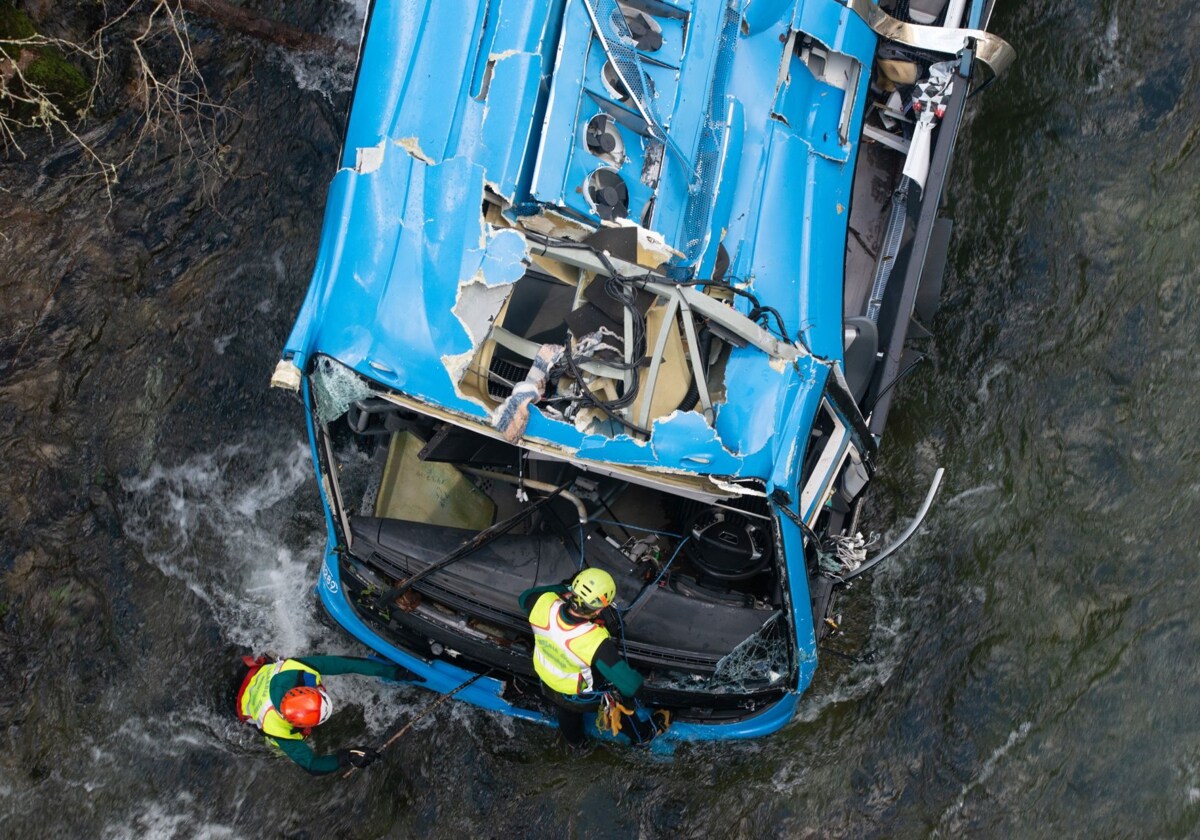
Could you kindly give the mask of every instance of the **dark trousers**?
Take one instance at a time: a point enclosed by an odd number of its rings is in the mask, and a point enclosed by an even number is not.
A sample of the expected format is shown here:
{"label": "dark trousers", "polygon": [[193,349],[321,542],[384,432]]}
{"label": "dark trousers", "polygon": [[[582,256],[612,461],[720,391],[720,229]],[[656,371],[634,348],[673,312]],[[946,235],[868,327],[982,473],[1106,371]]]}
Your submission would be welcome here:
{"label": "dark trousers", "polygon": [[543,683],[542,687],[543,695],[554,704],[559,729],[569,746],[578,747],[586,743],[585,715],[595,713],[599,706],[599,700],[576,700],[552,690]]}
{"label": "dark trousers", "polygon": [[568,745],[574,747],[581,747],[587,742],[584,713],[580,712],[569,710],[560,705],[555,705],[556,713],[559,729]]}
{"label": "dark trousers", "polygon": [[[554,705],[559,728],[568,745],[575,747],[583,746],[587,740],[585,716],[589,714],[594,715],[600,704],[599,700],[574,700],[550,689],[543,684],[542,689],[544,694]],[[654,738],[656,733],[653,723],[641,719],[636,715],[621,717],[621,732],[635,745],[645,744]]]}

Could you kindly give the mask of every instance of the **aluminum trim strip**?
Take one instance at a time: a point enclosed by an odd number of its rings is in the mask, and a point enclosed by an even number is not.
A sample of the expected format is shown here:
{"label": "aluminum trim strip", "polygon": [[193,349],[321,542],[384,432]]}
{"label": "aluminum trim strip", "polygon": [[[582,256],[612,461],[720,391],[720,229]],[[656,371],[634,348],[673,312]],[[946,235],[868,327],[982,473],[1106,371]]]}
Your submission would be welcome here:
{"label": "aluminum trim strip", "polygon": [[976,60],[988,68],[994,77],[1002,75],[1017,57],[1015,51],[1004,39],[983,30],[966,28],[948,28],[915,24],[900,21],[886,13],[870,0],[840,0],[845,6],[856,14],[878,35],[886,40],[916,48],[949,55],[956,55],[967,46],[969,40],[976,41]]}

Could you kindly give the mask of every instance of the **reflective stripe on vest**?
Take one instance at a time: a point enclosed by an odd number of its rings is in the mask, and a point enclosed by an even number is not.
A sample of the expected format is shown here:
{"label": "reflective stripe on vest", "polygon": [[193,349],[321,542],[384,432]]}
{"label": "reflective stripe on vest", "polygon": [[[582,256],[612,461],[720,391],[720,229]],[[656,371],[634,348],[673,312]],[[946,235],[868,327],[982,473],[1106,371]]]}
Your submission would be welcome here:
{"label": "reflective stripe on vest", "polygon": [[530,623],[535,636],[534,664],[535,670],[543,682],[551,689],[565,695],[574,695],[593,689],[594,683],[591,666],[596,650],[609,635],[606,629],[589,621],[571,625],[564,620],[561,614],[566,605],[553,591],[540,595],[530,614]]}
{"label": "reflective stripe on vest", "polygon": [[278,661],[270,665],[265,665],[256,673],[239,700],[239,707],[242,714],[252,722],[270,738],[291,739],[302,739],[304,735],[283,718],[271,702],[270,693],[270,683],[275,676],[285,671],[304,671],[313,675],[317,685],[321,685],[321,676],[317,671],[299,662],[290,659]]}

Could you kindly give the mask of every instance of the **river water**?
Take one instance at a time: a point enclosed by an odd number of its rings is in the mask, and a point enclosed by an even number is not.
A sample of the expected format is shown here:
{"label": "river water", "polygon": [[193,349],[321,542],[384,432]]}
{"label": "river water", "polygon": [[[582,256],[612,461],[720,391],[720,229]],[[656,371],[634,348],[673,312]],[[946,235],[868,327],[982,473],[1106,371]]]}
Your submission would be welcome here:
{"label": "river water", "polygon": [[[945,466],[948,480],[920,538],[842,601],[845,635],[829,643],[854,659],[826,655],[796,721],[776,737],[751,743],[682,747],[667,759],[603,747],[578,760],[565,756],[552,733],[452,703],[439,707],[376,766],[350,780],[313,779],[271,755],[231,716],[226,696],[234,656],[244,651],[358,652],[319,611],[310,591],[324,534],[297,402],[265,386],[313,269],[327,183],[335,165],[352,73],[198,27],[192,32],[212,84],[238,110],[224,122],[218,170],[208,173],[182,156],[142,156],[108,199],[102,183],[79,179],[79,148],[30,138],[27,157],[0,166],[0,550],[0,831],[5,837],[158,838],[487,836],[610,837],[1187,837],[1200,835],[1200,619],[1200,469],[1197,244],[1200,239],[1200,28],[1193,3],[1007,0],[991,26],[1019,49],[1019,63],[975,101],[957,156],[949,209],[957,224],[929,361],[900,387],[875,496],[875,528],[893,528],[914,510],[934,467]],[[433,701],[419,690],[339,679],[343,710],[324,734],[328,746],[372,738]],[[101,149],[121,149],[131,123],[118,117],[87,135]],[[354,8],[328,8],[319,26],[353,33]]]}

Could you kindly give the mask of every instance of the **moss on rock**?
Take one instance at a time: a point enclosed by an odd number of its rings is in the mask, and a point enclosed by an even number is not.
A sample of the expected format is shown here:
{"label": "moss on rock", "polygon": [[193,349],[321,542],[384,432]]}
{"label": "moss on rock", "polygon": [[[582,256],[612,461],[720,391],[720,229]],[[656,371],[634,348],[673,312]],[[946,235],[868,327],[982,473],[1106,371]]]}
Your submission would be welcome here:
{"label": "moss on rock", "polygon": [[[10,42],[33,37],[38,33],[27,15],[16,8],[11,0],[0,0],[0,55],[19,66],[27,84],[37,88],[58,107],[74,110],[88,90],[88,80],[66,57],[61,51],[50,46],[24,47]],[[0,87],[0,109],[20,118],[32,107],[24,103],[15,103],[4,96]],[[13,88],[20,84],[14,74],[4,73],[6,77],[5,85]],[[5,71],[0,63],[0,74]]]}
{"label": "moss on rock", "polygon": [[0,39],[20,39],[32,37],[36,34],[36,30],[27,15],[16,9],[11,0],[0,0]]}
{"label": "moss on rock", "polygon": [[43,50],[28,66],[25,71],[25,76],[28,82],[60,96],[72,102],[83,96],[87,89],[88,83],[83,74],[61,56],[49,50]]}

